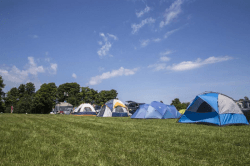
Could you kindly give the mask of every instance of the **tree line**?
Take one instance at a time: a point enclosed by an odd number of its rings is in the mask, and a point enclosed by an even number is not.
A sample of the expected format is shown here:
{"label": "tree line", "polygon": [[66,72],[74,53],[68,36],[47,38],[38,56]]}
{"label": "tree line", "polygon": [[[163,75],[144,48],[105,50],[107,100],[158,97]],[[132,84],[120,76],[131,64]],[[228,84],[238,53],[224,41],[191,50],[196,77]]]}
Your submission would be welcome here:
{"label": "tree line", "polygon": [[6,94],[2,91],[5,86],[3,82],[2,76],[0,76],[0,112],[11,113],[11,106],[15,107],[14,108],[14,113],[33,113],[46,114],[50,112],[55,107],[56,103],[62,102],[66,101],[74,106],[78,106],[82,103],[89,103],[98,105],[102,105],[108,101],[108,100],[116,98],[118,94],[116,90],[113,89],[109,90],[103,90],[99,92],[98,91],[88,87],[82,87],[77,83],[66,83],[62,84],[57,87],[55,83],[46,83],[42,84],[39,90],[35,92],[35,85],[31,82],[24,84],[20,84],[18,88],[14,87],[9,90]]}

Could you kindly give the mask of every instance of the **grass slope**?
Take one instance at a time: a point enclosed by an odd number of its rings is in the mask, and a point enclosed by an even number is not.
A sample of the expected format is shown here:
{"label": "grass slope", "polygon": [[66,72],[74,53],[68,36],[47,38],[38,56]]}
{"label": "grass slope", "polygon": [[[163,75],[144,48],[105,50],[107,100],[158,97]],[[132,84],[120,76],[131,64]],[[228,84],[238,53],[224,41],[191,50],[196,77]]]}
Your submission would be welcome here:
{"label": "grass slope", "polygon": [[1,114],[0,117],[0,165],[250,165],[250,126],[229,126],[223,127],[192,124],[184,124],[176,123],[176,120],[158,120],[154,119],[150,120],[138,120],[127,118],[108,118],[68,116],[64,115]]}

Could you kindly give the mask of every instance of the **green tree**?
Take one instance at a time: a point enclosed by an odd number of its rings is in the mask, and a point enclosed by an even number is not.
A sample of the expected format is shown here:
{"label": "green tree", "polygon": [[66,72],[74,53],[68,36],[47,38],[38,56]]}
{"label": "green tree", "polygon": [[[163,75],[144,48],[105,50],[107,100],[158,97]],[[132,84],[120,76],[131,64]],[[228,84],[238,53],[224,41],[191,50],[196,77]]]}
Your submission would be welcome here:
{"label": "green tree", "polygon": [[40,88],[36,93],[34,99],[32,112],[35,113],[39,113],[46,114],[50,112],[51,112],[52,108],[55,106],[55,102],[57,97],[57,85],[56,87],[55,83],[47,83],[49,84],[43,83]]}
{"label": "green tree", "polygon": [[98,96],[96,100],[97,101],[96,104],[101,105],[105,104],[108,100],[114,99],[117,98],[118,93],[117,92],[117,91],[113,89],[109,91],[105,90],[100,91],[97,96]]}
{"label": "green tree", "polygon": [[3,97],[2,96],[4,92],[3,91],[4,86],[5,88],[5,84],[3,82],[2,76],[0,76],[0,112],[4,112],[5,106],[3,102]]}
{"label": "green tree", "polygon": [[246,95],[244,98],[245,101],[249,101],[249,99]]}
{"label": "green tree", "polygon": [[84,103],[91,103],[96,104],[96,101],[98,97],[98,93],[97,90],[91,89],[93,88],[85,87],[81,87],[81,93],[80,91],[79,95],[81,99],[81,102]]}
{"label": "green tree", "polygon": [[25,89],[25,94],[32,95],[36,94],[35,93],[35,85],[31,82],[27,83],[26,82]]}
{"label": "green tree", "polygon": [[190,103],[189,102],[185,103],[181,103],[179,99],[180,98],[176,98],[173,100],[172,101],[171,105],[174,105],[175,106],[177,110],[184,109],[186,109],[189,105]]}
{"label": "green tree", "polygon": [[58,101],[61,102],[67,101],[68,102],[75,106],[79,104],[80,98],[79,94],[80,92],[80,85],[74,82],[75,83],[65,83],[60,85],[57,90],[58,97]]}
{"label": "green tree", "polygon": [[20,84],[20,86],[18,88],[19,98],[23,97],[25,93],[25,84]]}
{"label": "green tree", "polygon": [[20,96],[19,100],[17,104],[18,113],[31,113],[32,111],[32,106],[33,100],[35,93],[35,87],[33,83],[29,82],[30,83],[26,83],[25,87],[25,91],[23,93],[23,87],[22,85],[20,89],[22,89],[22,92],[21,95],[19,90],[19,96]]}
{"label": "green tree", "polygon": [[6,105],[5,112],[6,112],[10,113],[11,111],[11,106],[15,107],[14,108],[14,112],[17,113],[18,113],[17,102],[18,104],[19,96],[19,92],[17,88],[15,87],[14,87],[10,89],[11,90],[6,93],[6,97],[4,98],[5,102],[5,107]]}

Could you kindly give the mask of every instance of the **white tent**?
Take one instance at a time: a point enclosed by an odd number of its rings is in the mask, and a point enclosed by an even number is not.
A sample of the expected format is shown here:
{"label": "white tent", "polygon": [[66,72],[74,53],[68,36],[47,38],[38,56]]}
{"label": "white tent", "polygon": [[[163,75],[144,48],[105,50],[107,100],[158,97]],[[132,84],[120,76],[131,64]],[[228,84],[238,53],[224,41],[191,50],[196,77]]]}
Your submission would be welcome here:
{"label": "white tent", "polygon": [[83,104],[82,104],[75,109],[73,114],[75,115],[88,116],[96,116],[97,113],[96,112],[94,108],[91,104],[85,103]]}

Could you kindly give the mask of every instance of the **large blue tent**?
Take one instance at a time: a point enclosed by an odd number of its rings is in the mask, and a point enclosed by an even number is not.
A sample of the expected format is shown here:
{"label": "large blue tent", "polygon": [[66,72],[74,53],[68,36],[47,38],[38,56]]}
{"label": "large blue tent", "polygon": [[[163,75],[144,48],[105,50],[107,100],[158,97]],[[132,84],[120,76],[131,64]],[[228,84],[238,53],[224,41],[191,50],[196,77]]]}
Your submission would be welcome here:
{"label": "large blue tent", "polygon": [[166,105],[160,102],[154,101],[150,103],[152,104],[146,104],[140,105],[140,106],[137,110],[131,117],[131,118],[140,119],[163,119],[176,118],[180,118],[181,115],[175,107],[175,106],[170,105]]}
{"label": "large blue tent", "polygon": [[200,95],[198,95],[188,107],[184,114],[179,120],[180,123],[209,123],[218,125],[241,124],[249,124],[246,118],[243,113],[239,107],[234,101],[233,99],[225,95],[218,93],[214,92],[210,92],[208,93],[204,93]]}

